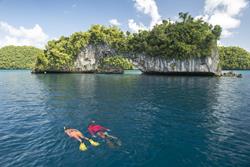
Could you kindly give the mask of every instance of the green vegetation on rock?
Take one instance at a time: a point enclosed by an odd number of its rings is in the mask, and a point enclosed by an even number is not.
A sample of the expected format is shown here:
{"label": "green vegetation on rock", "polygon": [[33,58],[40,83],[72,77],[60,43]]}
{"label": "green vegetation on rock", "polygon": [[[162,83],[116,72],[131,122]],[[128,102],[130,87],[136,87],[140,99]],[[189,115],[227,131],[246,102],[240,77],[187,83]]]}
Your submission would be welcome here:
{"label": "green vegetation on rock", "polygon": [[228,69],[232,70],[233,69],[250,69],[250,53],[243,49],[239,47],[219,47],[220,63],[221,67],[226,70]]}
{"label": "green vegetation on rock", "polygon": [[162,24],[156,26],[151,30],[140,31],[137,33],[125,33],[116,27],[107,27],[100,25],[93,25],[87,32],[77,32],[68,37],[61,37],[61,39],[49,41],[44,52],[46,54],[38,57],[36,67],[37,70],[57,70],[70,71],[72,68],[77,55],[81,50],[88,45],[99,46],[105,45],[114,50],[116,55],[131,55],[135,56],[139,54],[143,54],[147,56],[151,56],[174,59],[187,59],[195,57],[203,57],[210,56],[212,48],[217,47],[217,40],[219,39],[221,32],[221,26],[213,26],[205,22],[201,19],[194,19],[187,13],[179,13],[180,21],[173,22],[169,20],[164,20]]}
{"label": "green vegetation on rock", "polygon": [[94,25],[86,32],[79,32],[73,33],[70,37],[66,37],[62,36],[59,40],[55,40],[49,41],[46,47],[44,56],[38,58],[36,66],[41,70],[43,69],[52,70],[70,70],[78,53],[85,47],[88,45],[108,45],[112,48],[119,50],[125,50],[125,41],[126,39],[124,34],[121,30],[116,27],[107,27],[100,25]]}
{"label": "green vegetation on rock", "polygon": [[132,51],[135,53],[144,53],[145,55],[159,57],[174,59],[186,59],[196,57],[206,57],[211,55],[212,48],[217,47],[217,41],[220,37],[222,30],[220,26],[214,26],[214,27],[201,19],[195,19],[191,17],[188,13],[179,13],[179,21],[173,22],[169,20],[164,20],[162,24],[156,26],[150,31],[140,31],[139,33],[133,34],[133,38],[129,41],[129,45],[132,46]]}
{"label": "green vegetation on rock", "polygon": [[37,57],[43,55],[43,50],[34,47],[28,46],[8,46],[0,48],[0,69],[30,69],[34,68],[36,60]]}
{"label": "green vegetation on rock", "polygon": [[102,63],[101,61],[101,65],[102,67],[100,68],[107,66],[116,68],[127,69],[133,69],[133,65],[128,59],[121,56],[109,56],[111,57],[107,57],[103,58]]}

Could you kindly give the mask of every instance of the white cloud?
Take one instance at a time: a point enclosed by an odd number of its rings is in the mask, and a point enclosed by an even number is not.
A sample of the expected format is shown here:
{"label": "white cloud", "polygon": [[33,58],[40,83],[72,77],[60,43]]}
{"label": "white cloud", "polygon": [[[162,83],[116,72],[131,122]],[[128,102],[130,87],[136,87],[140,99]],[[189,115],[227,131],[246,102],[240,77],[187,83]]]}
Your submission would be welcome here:
{"label": "white cloud", "polygon": [[47,41],[48,40],[48,36],[38,24],[37,24],[32,28],[24,28],[23,26],[19,27],[18,28],[8,24],[8,23],[0,21],[0,47],[8,45],[18,45],[16,46],[29,45],[34,46],[42,48]]}
{"label": "white cloud", "polygon": [[151,19],[149,27],[144,26],[142,23],[137,24],[133,19],[130,19],[128,22],[129,28],[133,31],[137,30],[137,32],[140,28],[143,29],[151,29],[157,24],[161,24],[162,21],[161,16],[158,11],[158,8],[156,3],[155,0],[132,0],[136,3],[134,5],[137,10],[137,11],[141,12],[146,15],[148,15]]}
{"label": "white cloud", "polygon": [[112,25],[116,26],[120,26],[122,24],[116,19],[113,19],[109,20],[109,23]]}
{"label": "white cloud", "polygon": [[239,18],[240,14],[241,14],[242,10],[248,6],[248,1],[246,0],[205,0],[204,14],[203,18],[210,23],[214,25],[219,25],[223,28],[222,37],[227,37],[232,35],[233,34],[232,29],[238,28],[239,27],[241,22]]}
{"label": "white cloud", "polygon": [[141,12],[151,17],[150,28],[151,28],[155,25],[161,23],[161,17],[158,11],[158,8],[156,4],[155,0],[134,0],[136,9]]}
{"label": "white cloud", "polygon": [[133,19],[129,19],[131,20],[128,20],[128,25],[132,32],[138,32],[140,30],[145,30],[148,28],[146,27],[141,23],[137,24]]}

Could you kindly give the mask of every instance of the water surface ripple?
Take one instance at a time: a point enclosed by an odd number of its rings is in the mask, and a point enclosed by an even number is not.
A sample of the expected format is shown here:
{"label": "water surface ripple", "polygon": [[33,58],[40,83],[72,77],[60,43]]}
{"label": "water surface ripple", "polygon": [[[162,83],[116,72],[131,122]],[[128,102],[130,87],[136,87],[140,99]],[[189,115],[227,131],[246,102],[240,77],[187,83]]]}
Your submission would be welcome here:
{"label": "water surface ripple", "polygon": [[[178,77],[135,75],[103,75],[81,74],[67,74],[33,75],[28,71],[0,71],[0,167],[32,167],[53,167],[57,166],[70,167],[86,166],[91,167],[120,167],[155,166],[162,167],[169,166],[173,167],[230,166],[250,167],[250,72],[245,72],[243,79],[202,77]],[[94,119],[101,124],[112,129],[112,133],[120,138],[123,144],[120,148],[112,149],[103,143],[100,147],[94,148],[90,146],[88,152],[79,152],[78,143],[66,137],[63,131],[63,126],[67,125],[78,129],[85,133],[87,124]]]}

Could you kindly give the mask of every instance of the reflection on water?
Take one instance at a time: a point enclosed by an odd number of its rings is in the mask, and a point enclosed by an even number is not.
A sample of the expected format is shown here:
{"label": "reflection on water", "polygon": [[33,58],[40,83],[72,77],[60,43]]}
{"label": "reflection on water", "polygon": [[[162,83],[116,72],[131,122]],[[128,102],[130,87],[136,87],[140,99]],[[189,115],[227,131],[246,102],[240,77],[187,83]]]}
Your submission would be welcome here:
{"label": "reflection on water", "polygon": [[[10,71],[8,72],[0,72],[0,111],[1,117],[0,128],[0,163],[6,166],[91,166],[197,166],[249,166],[250,152],[249,132],[250,124],[249,99],[250,95],[249,88],[250,77],[245,77],[241,79],[201,77],[178,77],[135,75],[130,74],[122,75],[65,74],[32,75],[27,71]],[[66,137],[63,132],[63,126],[69,126],[79,129],[87,135],[86,128],[91,119],[111,129],[113,135],[118,136],[122,142],[122,147],[111,149],[101,141],[101,146],[96,148],[89,146],[89,150],[83,153],[78,150],[78,143]]]}

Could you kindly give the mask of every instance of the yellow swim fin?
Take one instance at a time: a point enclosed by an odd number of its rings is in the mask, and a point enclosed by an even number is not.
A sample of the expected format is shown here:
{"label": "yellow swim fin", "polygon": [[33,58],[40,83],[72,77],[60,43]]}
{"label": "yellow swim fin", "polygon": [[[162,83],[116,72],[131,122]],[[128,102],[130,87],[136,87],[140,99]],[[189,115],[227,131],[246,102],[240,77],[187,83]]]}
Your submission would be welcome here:
{"label": "yellow swim fin", "polygon": [[86,151],[87,149],[86,145],[83,143],[81,143],[79,147],[80,150],[82,151]]}
{"label": "yellow swim fin", "polygon": [[91,139],[89,139],[89,141],[91,144],[91,145],[95,146],[99,146],[100,144],[99,143],[94,141]]}

